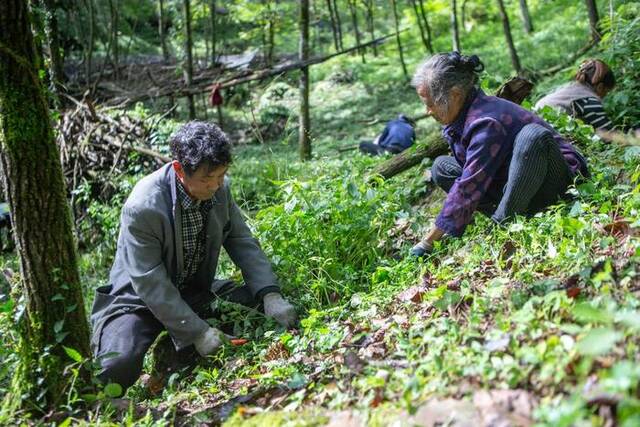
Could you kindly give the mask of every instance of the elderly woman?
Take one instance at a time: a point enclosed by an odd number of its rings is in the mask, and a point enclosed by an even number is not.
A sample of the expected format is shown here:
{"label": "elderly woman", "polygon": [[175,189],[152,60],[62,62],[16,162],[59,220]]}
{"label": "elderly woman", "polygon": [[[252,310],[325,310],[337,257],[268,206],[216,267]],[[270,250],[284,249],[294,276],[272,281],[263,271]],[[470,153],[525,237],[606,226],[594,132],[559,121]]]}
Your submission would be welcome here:
{"label": "elderly woman", "polygon": [[461,237],[477,209],[499,224],[512,215],[534,213],[553,203],[562,196],[578,174],[588,175],[586,160],[547,123],[533,113],[511,102],[487,95],[477,87],[478,75],[485,67],[477,56],[463,56],[456,52],[446,54],[437,54],[425,61],[415,73],[413,84],[431,116],[444,125],[443,134],[451,148],[453,156],[441,156],[435,159],[432,169],[432,180],[448,193],[444,205],[433,226],[421,242],[413,247],[411,253],[417,257],[432,251],[433,243],[446,235]]}
{"label": "elderly woman", "polygon": [[545,106],[550,106],[584,121],[598,130],[610,130],[614,127],[605,112],[602,103],[602,98],[608,94],[615,86],[615,77],[605,62],[595,59],[590,59],[581,64],[575,77],[575,81],[560,87],[553,92],[542,98],[536,103],[535,108],[540,109]]}

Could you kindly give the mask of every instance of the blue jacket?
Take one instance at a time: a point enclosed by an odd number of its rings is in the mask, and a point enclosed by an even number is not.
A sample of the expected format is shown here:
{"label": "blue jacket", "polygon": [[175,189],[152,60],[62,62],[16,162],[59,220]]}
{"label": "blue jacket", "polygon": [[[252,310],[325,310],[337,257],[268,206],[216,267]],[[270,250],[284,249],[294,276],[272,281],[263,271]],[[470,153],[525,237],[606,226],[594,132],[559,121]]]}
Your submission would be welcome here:
{"label": "blue jacket", "polygon": [[405,116],[401,114],[397,119],[392,120],[387,123],[384,130],[380,136],[379,135],[378,143],[381,147],[389,151],[396,153],[403,151],[412,146],[415,140],[415,132],[413,126]]}

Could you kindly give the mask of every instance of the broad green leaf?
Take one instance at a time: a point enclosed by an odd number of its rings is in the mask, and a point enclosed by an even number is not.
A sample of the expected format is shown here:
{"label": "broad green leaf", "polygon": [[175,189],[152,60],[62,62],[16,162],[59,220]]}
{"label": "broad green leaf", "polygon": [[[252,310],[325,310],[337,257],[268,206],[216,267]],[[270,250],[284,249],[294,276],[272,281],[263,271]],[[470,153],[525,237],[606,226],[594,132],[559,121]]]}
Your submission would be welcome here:
{"label": "broad green leaf", "polygon": [[108,397],[115,398],[119,397],[122,393],[122,388],[119,384],[115,383],[108,383],[104,388],[104,392]]}
{"label": "broad green leaf", "polygon": [[576,348],[579,353],[586,356],[597,356],[605,354],[611,350],[618,340],[622,339],[622,334],[611,328],[598,328],[590,330],[577,344]]}
{"label": "broad green leaf", "polygon": [[603,323],[610,324],[613,320],[611,315],[607,312],[601,309],[594,306],[587,302],[582,303],[578,304],[573,308],[572,313],[576,319],[584,323]]}
{"label": "broad green leaf", "polygon": [[69,347],[63,346],[63,348],[67,355],[73,360],[78,363],[82,362],[82,357],[80,353],[74,349]]}

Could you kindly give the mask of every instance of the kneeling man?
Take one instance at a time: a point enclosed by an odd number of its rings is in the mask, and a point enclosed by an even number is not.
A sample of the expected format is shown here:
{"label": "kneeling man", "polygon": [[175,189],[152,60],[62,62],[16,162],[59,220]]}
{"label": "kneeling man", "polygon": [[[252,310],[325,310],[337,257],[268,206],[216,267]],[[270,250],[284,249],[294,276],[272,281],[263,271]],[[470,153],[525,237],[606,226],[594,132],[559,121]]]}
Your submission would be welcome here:
{"label": "kneeling man", "polygon": [[[203,318],[210,317],[210,303],[217,297],[250,306],[263,305],[265,314],[285,327],[292,327],[296,321],[295,309],[280,294],[279,287],[269,261],[252,235],[232,197],[225,175],[231,162],[230,144],[225,134],[215,125],[202,122],[189,122],[175,133],[170,140],[173,161],[139,181],[123,206],[116,256],[110,274],[110,284],[97,289],[91,317],[93,330],[92,349],[102,369],[99,375],[101,381],[117,383],[125,389],[131,386],[141,374],[144,355],[160,333],[166,329],[178,351],[193,346],[201,356],[213,354],[222,345],[224,337],[221,331],[210,326]],[[215,280],[215,273],[222,246],[241,271],[246,285],[240,287],[228,280]]]}

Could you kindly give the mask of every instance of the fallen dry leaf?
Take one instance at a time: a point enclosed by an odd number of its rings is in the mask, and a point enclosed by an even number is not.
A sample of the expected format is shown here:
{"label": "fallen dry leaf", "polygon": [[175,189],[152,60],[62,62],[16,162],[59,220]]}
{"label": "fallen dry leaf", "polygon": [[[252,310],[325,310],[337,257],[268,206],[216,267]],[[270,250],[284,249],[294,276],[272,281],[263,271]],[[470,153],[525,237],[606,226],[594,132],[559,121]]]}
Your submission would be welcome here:
{"label": "fallen dry leaf", "polygon": [[419,286],[413,286],[399,293],[397,297],[400,301],[404,302],[408,302],[419,303],[421,302],[424,295],[427,290],[425,287]]}

